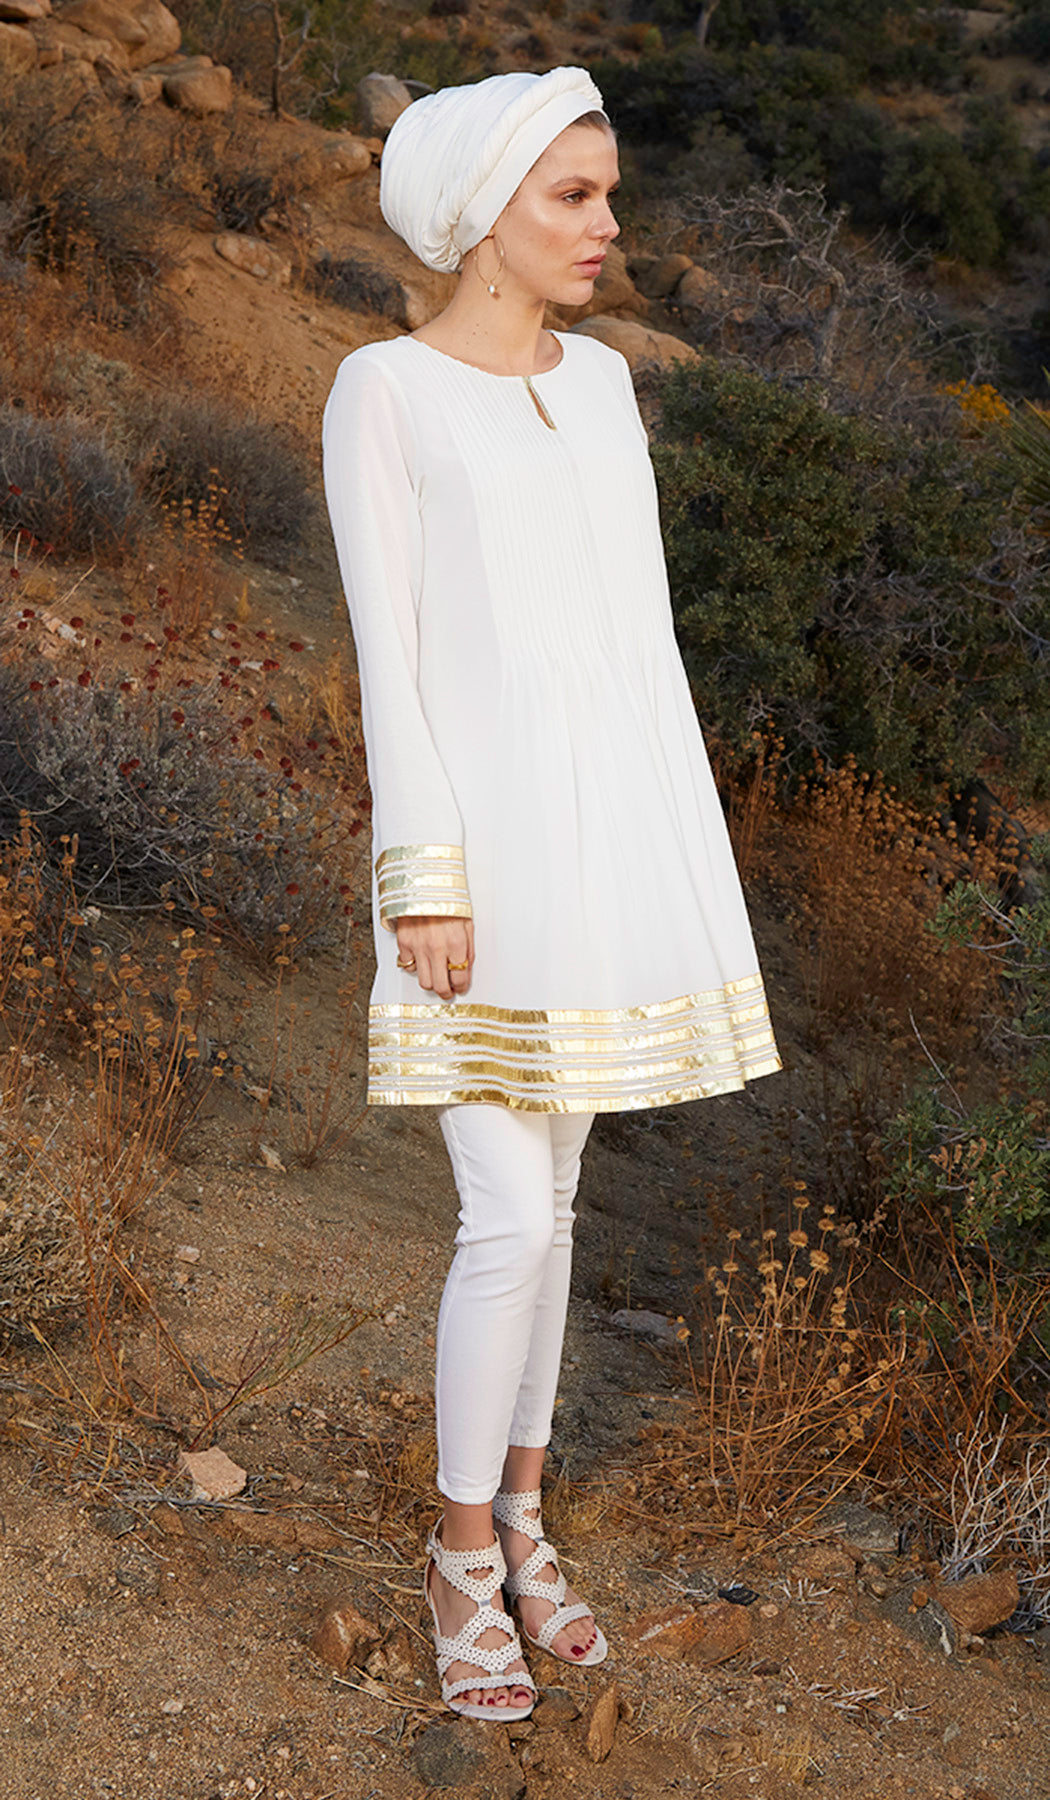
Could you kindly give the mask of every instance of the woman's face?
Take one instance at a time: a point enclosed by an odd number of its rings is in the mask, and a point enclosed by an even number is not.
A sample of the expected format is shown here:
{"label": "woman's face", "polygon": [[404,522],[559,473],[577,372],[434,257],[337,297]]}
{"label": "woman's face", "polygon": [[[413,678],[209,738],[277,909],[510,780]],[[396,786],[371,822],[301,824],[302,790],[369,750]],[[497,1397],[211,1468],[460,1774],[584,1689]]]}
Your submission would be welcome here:
{"label": "woman's face", "polygon": [[[611,130],[592,125],[573,124],[562,131],[537,160],[496,222],[494,233],[505,254],[505,272],[499,283],[504,288],[508,279],[530,296],[569,306],[581,305],[590,299],[609,242],[620,232],[608,201],[620,183],[616,140]],[[493,256],[489,248],[484,268]]]}

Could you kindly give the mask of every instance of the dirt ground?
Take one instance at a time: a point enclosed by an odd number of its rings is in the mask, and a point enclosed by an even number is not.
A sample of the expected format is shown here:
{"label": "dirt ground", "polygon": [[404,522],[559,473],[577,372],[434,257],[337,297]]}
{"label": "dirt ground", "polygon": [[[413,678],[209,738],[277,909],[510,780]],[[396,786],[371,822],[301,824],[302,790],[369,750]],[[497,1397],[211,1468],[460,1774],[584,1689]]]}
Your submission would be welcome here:
{"label": "dirt ground", "polygon": [[[0,1796],[190,1800],[263,1795],[276,1800],[411,1800],[435,1793],[617,1800],[672,1793],[776,1800],[810,1786],[857,1800],[1043,1800],[1050,1791],[1050,1663],[1035,1641],[1001,1635],[949,1658],[891,1621],[885,1593],[920,1579],[914,1556],[852,1554],[825,1528],[766,1547],[696,1508],[674,1530],[630,1506],[631,1480],[646,1433],[685,1401],[684,1364],[673,1348],[659,1353],[609,1322],[624,1302],[687,1316],[696,1275],[696,1167],[718,1170],[743,1193],[759,1146],[777,1129],[793,1079],[785,1074],[725,1099],[597,1120],[584,1157],[575,1286],[553,1445],[551,1518],[571,1574],[597,1609],[613,1648],[606,1666],[588,1673],[533,1655],[545,1704],[525,1727],[453,1724],[440,1708],[419,1584],[421,1542],[434,1517],[431,1382],[435,1312],[454,1223],[455,1191],[438,1125],[429,1109],[365,1108],[346,1147],[311,1170],[251,1163],[253,1107],[234,1089],[188,1144],[176,1179],[149,1217],[146,1260],[165,1313],[204,1381],[228,1381],[256,1333],[271,1328],[289,1294],[356,1292],[377,1314],[342,1345],[221,1425],[217,1441],[249,1474],[244,1496],[224,1505],[192,1504],[174,1473],[171,1436],[127,1427],[103,1457],[63,1450],[51,1411],[29,1384],[43,1374],[40,1358],[9,1356],[4,1379],[0,1608],[5,1623]],[[676,1608],[687,1614],[734,1586],[749,1603],[720,1606],[728,1660],[710,1667],[681,1632],[635,1650],[627,1636],[638,1620]],[[307,1642],[325,1605],[349,1599],[375,1632],[366,1654],[339,1679]],[[614,1743],[600,1762],[588,1751],[589,1703],[613,1687]],[[323,970],[309,1029],[322,1041],[332,1032]],[[362,1044],[346,1073],[348,1093],[363,1093]],[[263,1030],[262,1000],[241,1026],[247,1042]],[[129,1364],[145,1369],[149,1346],[130,1341]],[[61,1352],[75,1368],[75,1336]]]}

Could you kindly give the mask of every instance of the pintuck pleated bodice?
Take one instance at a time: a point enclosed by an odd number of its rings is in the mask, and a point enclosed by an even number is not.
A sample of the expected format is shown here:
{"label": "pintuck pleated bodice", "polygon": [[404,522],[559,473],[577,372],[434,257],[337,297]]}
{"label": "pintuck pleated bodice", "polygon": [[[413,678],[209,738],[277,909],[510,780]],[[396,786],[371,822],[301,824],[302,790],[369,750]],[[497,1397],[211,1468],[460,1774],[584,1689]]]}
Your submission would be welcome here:
{"label": "pintuck pleated bodice", "polygon": [[[324,414],[325,484],[357,650],[373,812],[373,906],[377,968],[369,1004],[369,1104],[493,1101],[534,1110],[613,1110],[658,1105],[728,1090],[779,1066],[741,886],[673,629],[652,465],[626,362],[591,337],[557,334],[563,360],[531,383],[554,426],[547,425],[523,378],[485,373],[411,337],[365,346],[342,362]],[[474,917],[475,963],[469,993],[442,1003],[397,966],[396,919],[409,914]]]}

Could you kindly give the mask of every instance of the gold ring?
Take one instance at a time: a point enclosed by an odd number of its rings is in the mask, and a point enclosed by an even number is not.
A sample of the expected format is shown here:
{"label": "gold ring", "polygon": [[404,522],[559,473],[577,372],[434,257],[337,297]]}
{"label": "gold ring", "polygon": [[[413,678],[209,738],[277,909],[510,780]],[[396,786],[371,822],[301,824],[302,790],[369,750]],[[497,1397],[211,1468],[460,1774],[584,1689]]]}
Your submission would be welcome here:
{"label": "gold ring", "polygon": [[398,967],[408,971],[414,970],[416,966],[415,960],[407,963],[402,961],[399,956],[396,960]]}
{"label": "gold ring", "polygon": [[447,962],[447,967],[450,969],[465,969],[469,967],[469,958],[468,961],[452,963],[454,962]]}

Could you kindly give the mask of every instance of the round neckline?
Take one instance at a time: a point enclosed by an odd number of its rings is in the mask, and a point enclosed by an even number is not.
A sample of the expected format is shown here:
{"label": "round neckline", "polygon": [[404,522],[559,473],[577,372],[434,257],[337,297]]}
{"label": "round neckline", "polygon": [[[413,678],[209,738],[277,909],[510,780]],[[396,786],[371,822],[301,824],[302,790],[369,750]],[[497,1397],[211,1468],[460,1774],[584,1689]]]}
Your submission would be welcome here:
{"label": "round neckline", "polygon": [[413,342],[446,361],[491,379],[502,381],[529,381],[554,374],[563,367],[567,359],[565,345],[561,334],[551,328],[551,335],[555,337],[561,348],[560,361],[547,370],[527,374],[517,373],[506,373],[486,370],[442,350],[411,333],[405,334],[405,341]]}

